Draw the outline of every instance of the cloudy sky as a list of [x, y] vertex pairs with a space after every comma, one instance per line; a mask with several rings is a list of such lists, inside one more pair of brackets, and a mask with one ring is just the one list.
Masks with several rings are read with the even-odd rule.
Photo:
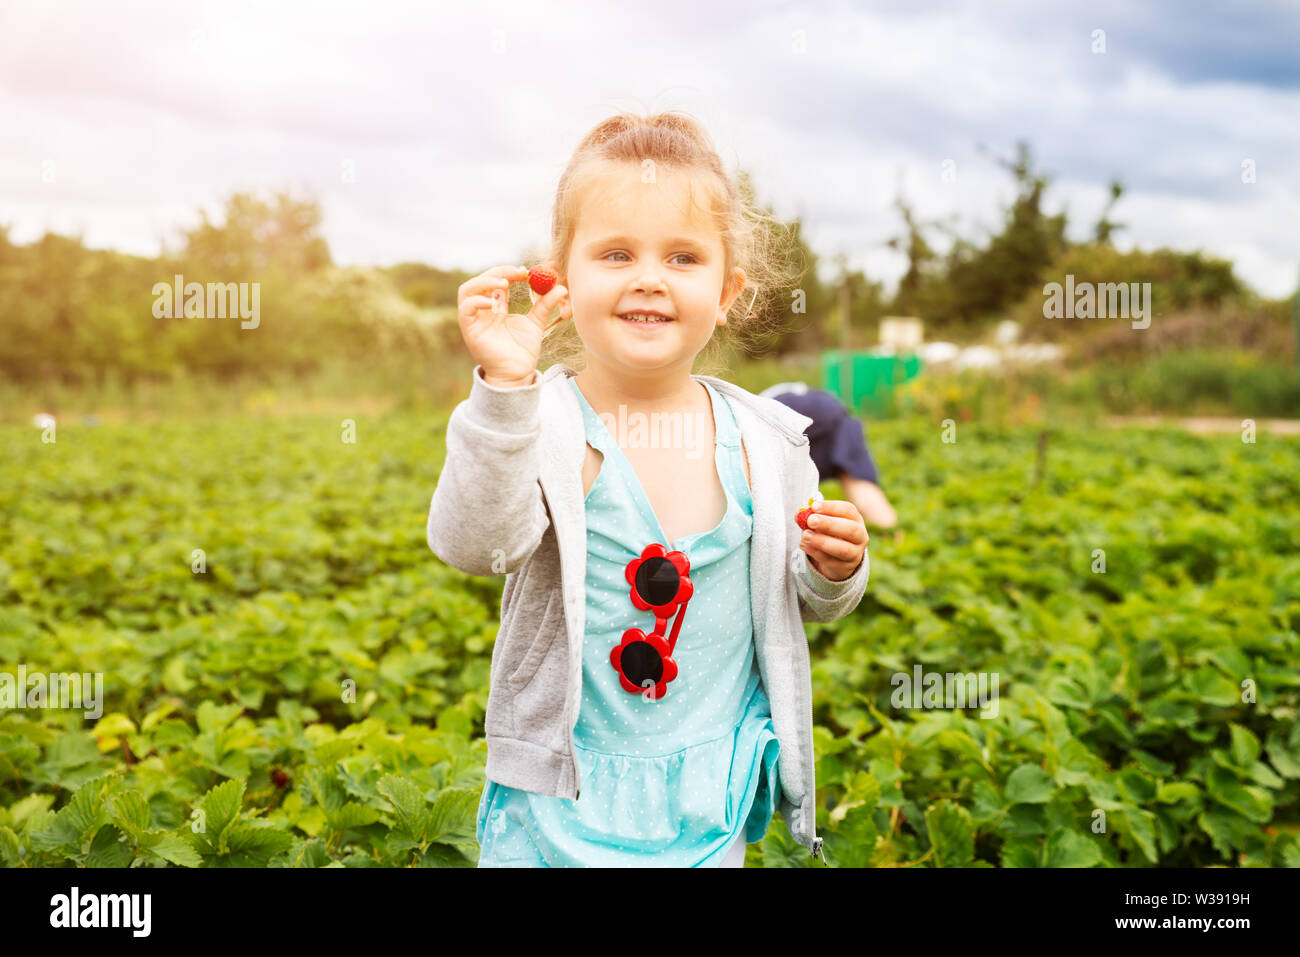
[[1117, 246], [1199, 248], [1234, 260], [1240, 275], [1266, 296], [1289, 296], [1300, 277], [1300, 2], [1123, 2], [754, 2], [679, 0], [640, 5], [560, 3], [342, 3], [26, 2], [0, 0], [0, 216], [14, 241], [29, 242], [47, 230], [80, 234], [89, 245], [152, 255], [237, 190], [286, 189], [321, 200], [325, 234], [337, 262], [380, 264], [414, 260], [476, 272], [544, 247], [556, 181], [575, 145], [589, 128], [617, 108], [685, 109], [708, 126], [729, 169], [750, 169], [762, 199], [786, 217], [802, 215], [815, 250], [829, 258], [839, 253], [892, 286], [905, 263], [883, 244], [901, 228], [891, 204], [900, 186], [924, 220], [951, 217], [964, 236], [979, 235], [1012, 194], [1011, 178], [994, 162], [1025, 138], [1052, 181], [1045, 206], [1070, 212], [1072, 237], [1084, 239], [1104, 204], [1112, 176], [1128, 188], [1112, 217], [1126, 224]]

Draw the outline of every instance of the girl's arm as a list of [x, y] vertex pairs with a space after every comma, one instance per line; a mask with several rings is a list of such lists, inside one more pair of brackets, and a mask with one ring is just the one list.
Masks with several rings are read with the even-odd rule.
[[498, 389], [484, 381], [482, 364], [474, 368], [471, 394], [455, 408], [446, 427], [446, 456], [431, 501], [426, 534], [430, 548], [443, 562], [469, 574], [481, 576], [508, 574], [518, 569], [536, 549], [550, 523], [539, 483], [541, 443], [540, 397], [542, 386], [539, 373], [529, 385]]
[[[831, 581], [812, 567], [806, 555], [796, 549], [796, 556], [792, 562], [802, 622], [813, 620], [823, 622], [835, 621], [850, 613], [860, 602], [869, 578], [869, 553], [864, 547], [861, 563], [849, 578], [842, 581]], [[815, 492], [819, 482], [818, 472], [810, 456], [804, 453], [805, 473], [804, 485]], [[810, 495], [804, 493], [797, 501], [806, 502]]]

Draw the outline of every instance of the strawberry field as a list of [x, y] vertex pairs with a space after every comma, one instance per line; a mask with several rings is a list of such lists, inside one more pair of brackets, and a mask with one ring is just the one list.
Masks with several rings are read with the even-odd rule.
[[[59, 424], [55, 443], [30, 426], [0, 429], [6, 480], [0, 484], [0, 673], [102, 673], [102, 714], [88, 719], [81, 709], [13, 706], [0, 711], [0, 857], [10, 866], [474, 866], [474, 824], [486, 753], [481, 730], [502, 579], [475, 579], [442, 565], [425, 544], [425, 518], [443, 454], [441, 426], [424, 415], [359, 417], [353, 443], [337, 418], [227, 419], [116, 425]], [[951, 444], [927, 421], [873, 423], [870, 439], [906, 533], [871, 536], [872, 579], [859, 609], [838, 623], [811, 623], [819, 826], [830, 866], [1300, 866], [1300, 446], [1291, 438], [1192, 437], [1174, 432], [1053, 430], [1040, 461], [1038, 428], [965, 425]], [[997, 675], [996, 715], [971, 708], [895, 706], [894, 675], [924, 672]], [[814, 866], [777, 817], [748, 866]]]

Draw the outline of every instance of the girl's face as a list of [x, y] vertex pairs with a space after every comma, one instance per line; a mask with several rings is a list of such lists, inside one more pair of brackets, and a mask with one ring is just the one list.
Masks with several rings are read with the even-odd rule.
[[[724, 251], [720, 237], [705, 211], [690, 208], [686, 174], [658, 167], [645, 183], [639, 164], [607, 164], [607, 172], [586, 191], [570, 251], [567, 282], [575, 327], [586, 348], [588, 366], [597, 365], [603, 373], [640, 380], [689, 371], [698, 352], [706, 345], [716, 327], [725, 323], [725, 313], [745, 285], [744, 271], [738, 268], [724, 278]], [[655, 311], [671, 318], [669, 322], [637, 324], [620, 317], [638, 311]]]

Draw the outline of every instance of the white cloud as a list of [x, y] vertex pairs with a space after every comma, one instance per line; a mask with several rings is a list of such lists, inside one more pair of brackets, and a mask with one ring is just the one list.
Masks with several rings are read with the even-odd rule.
[[[419, 261], [477, 271], [546, 244], [555, 184], [579, 137], [615, 107], [684, 108], [707, 124], [729, 168], [738, 162], [754, 172], [764, 200], [788, 217], [802, 211], [811, 241], [827, 259], [842, 250], [892, 285], [904, 263], [882, 243], [902, 227], [891, 206], [899, 177], [922, 219], [955, 217], [965, 235], [992, 219], [1011, 192], [1011, 178], [975, 149], [978, 142], [1008, 156], [1019, 138], [1030, 141], [1039, 167], [1055, 175], [1044, 206], [1070, 205], [1072, 235], [1083, 236], [1102, 207], [1109, 178], [1118, 175], [1130, 188], [1112, 216], [1128, 225], [1122, 241], [1208, 250], [1234, 259], [1239, 273], [1268, 296], [1291, 293], [1300, 256], [1300, 198], [1287, 182], [1300, 164], [1300, 94], [1283, 73], [1272, 86], [1232, 79], [1230, 65], [1204, 70], [1215, 82], [1174, 81], [1164, 71], [1177, 53], [1176, 40], [1155, 37], [1153, 22], [1104, 3], [1094, 17], [1108, 24], [1108, 54], [1088, 53], [1090, 16], [1022, 4], [948, 9], [948, 4], [885, 5], [868, 14], [842, 4], [802, 7], [726, 4], [697, 7], [676, 0], [647, 9], [580, 5], [276, 4], [46, 4], [9, 9], [0, 29], [0, 218], [21, 242], [49, 229], [83, 232], [89, 243], [146, 254], [238, 189], [290, 188], [320, 197], [331, 251], [341, 263]], [[1258, 182], [1240, 184], [1241, 158], [1257, 160]], [[957, 182], [942, 182], [940, 163], [955, 160]], [[793, 31], [804, 30], [808, 53], [792, 52]], [[342, 162], [355, 160], [356, 182], [343, 182]], [[46, 160], [55, 162], [56, 183], [41, 182]], [[1163, 16], [1176, 27], [1180, 8], [1170, 3]]]

